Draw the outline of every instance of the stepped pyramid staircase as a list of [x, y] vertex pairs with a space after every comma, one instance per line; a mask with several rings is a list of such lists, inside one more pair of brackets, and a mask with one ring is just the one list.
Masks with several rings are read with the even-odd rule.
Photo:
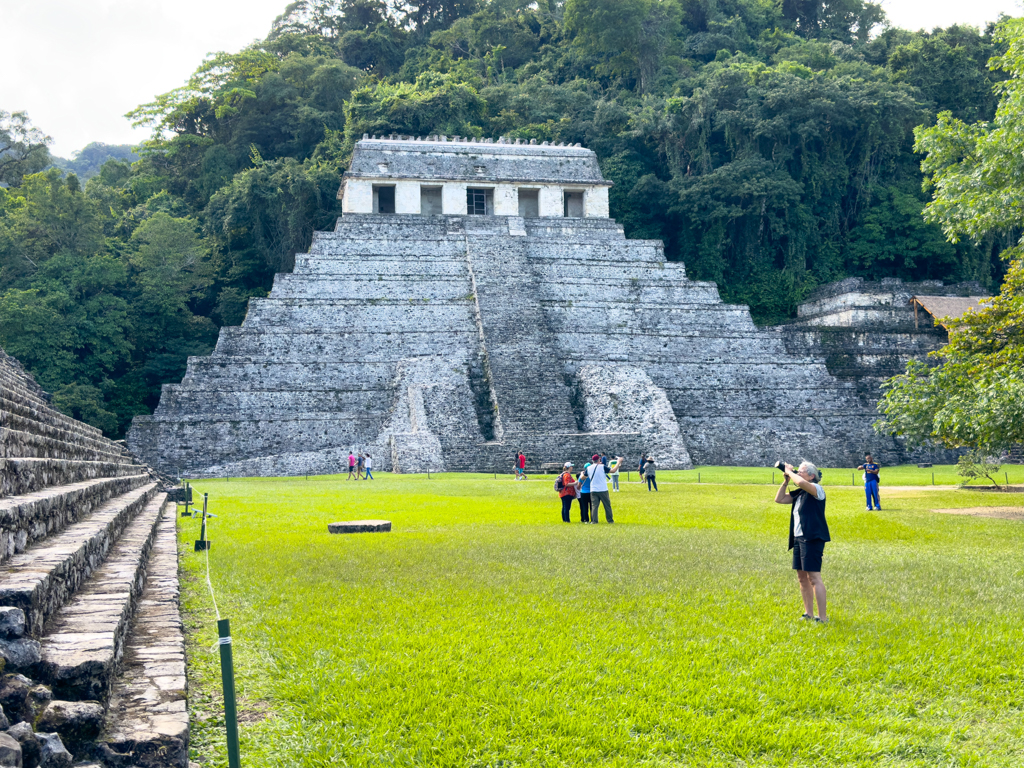
[[0, 681], [0, 749], [20, 747], [25, 768], [72, 765], [72, 754], [84, 766], [187, 766], [188, 724], [183, 632], [178, 612], [176, 510], [157, 475], [95, 429], [50, 408], [46, 395], [16, 361], [0, 350], [0, 651], [6, 663]]

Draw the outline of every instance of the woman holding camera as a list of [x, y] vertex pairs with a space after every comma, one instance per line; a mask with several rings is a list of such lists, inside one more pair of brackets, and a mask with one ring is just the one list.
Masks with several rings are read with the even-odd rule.
[[[824, 546], [830, 539], [825, 513], [826, 496], [821, 484], [821, 473], [814, 464], [804, 461], [797, 468], [779, 461], [776, 467], [784, 472], [784, 479], [775, 497], [775, 503], [791, 505], [789, 549], [793, 550], [793, 569], [797, 571], [799, 585], [805, 609], [802, 619], [823, 623], [827, 622], [826, 589], [820, 576]], [[818, 607], [818, 616], [813, 615], [815, 599]], [[787, 489], [791, 482], [797, 486], [791, 492]]]

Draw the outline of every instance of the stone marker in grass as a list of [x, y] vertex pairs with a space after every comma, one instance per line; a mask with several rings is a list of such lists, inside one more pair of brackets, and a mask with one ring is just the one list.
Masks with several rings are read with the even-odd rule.
[[332, 523], [328, 524], [328, 531], [332, 534], [359, 533], [364, 532], [391, 532], [391, 522], [384, 520], [358, 520], [356, 521], [345, 521]]

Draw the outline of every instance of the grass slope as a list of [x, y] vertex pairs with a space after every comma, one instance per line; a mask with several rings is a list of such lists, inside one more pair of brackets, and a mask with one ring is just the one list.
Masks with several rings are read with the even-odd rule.
[[[660, 494], [633, 483], [614, 496], [616, 526], [563, 525], [549, 479], [521, 483], [482, 475], [380, 476], [372, 484], [336, 477], [200, 481], [196, 489], [210, 493], [211, 573], [221, 614], [232, 619], [245, 766], [1020, 766], [1024, 748], [1020, 637], [1023, 525], [1014, 521], [932, 514], [930, 508], [1021, 505], [1022, 495], [923, 489], [883, 491], [884, 512], [865, 513], [862, 489], [828, 485], [831, 534], [824, 567], [832, 620], [826, 627], [805, 624], [786, 545], [788, 509], [772, 504], [773, 486], [694, 484], [665, 471]], [[189, 629], [194, 759], [225, 766], [214, 620], [202, 555], [191, 552], [199, 521], [180, 519], [186, 621]], [[331, 536], [327, 522], [363, 518], [392, 519], [393, 533]], [[720, 477], [740, 478], [741, 470], [717, 468]]]

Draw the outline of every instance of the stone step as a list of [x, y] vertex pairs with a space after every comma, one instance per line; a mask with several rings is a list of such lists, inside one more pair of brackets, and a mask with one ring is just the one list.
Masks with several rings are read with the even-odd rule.
[[412, 327], [440, 332], [472, 325], [473, 304], [469, 298], [455, 302], [419, 302], [397, 301], [369, 304], [322, 301], [263, 299], [250, 299], [248, 314], [245, 323], [246, 328], [280, 325], [293, 330], [310, 330], [343, 331], [347, 329], [373, 330], [377, 332], [396, 332]]
[[354, 281], [346, 278], [324, 277], [313, 279], [292, 275], [276, 280], [270, 297], [274, 299], [300, 299], [339, 302], [366, 303], [372, 302], [391, 303], [398, 301], [428, 301], [432, 303], [466, 300], [472, 293], [468, 273], [460, 277], [411, 281], [398, 281], [390, 279], [386, 281]]
[[[298, 389], [332, 391], [348, 393], [373, 392], [392, 385], [396, 368], [395, 362], [374, 361], [352, 353], [360, 348], [346, 345], [331, 352], [321, 349], [322, 359], [305, 362], [277, 361], [269, 365], [266, 358], [243, 356], [218, 355], [206, 358], [191, 358], [183, 383], [198, 387], [228, 390], [247, 389], [269, 391], [277, 389], [291, 391]], [[162, 396], [185, 394], [185, 388], [179, 390], [168, 384]], [[456, 352], [452, 365], [457, 366], [462, 360]]]
[[120, 461], [126, 457], [118, 445], [112, 443], [104, 450], [43, 435], [0, 427], [0, 459], [17, 457], [30, 458], [53, 458], [58, 459], [104, 461]]
[[0, 368], [0, 391], [8, 391], [16, 399], [29, 403], [37, 407], [51, 407], [49, 402], [44, 395], [32, 387], [26, 380]]
[[0, 499], [0, 563], [6, 562], [14, 554], [24, 551], [26, 547], [64, 530], [67, 526], [85, 518], [109, 500], [134, 490], [151, 481], [149, 474], [137, 474], [119, 477], [95, 479], [73, 484], [49, 488], [29, 494]]
[[189, 729], [183, 624], [179, 612], [178, 559], [174, 510], [170, 505], [158, 525], [156, 536], [149, 558], [145, 588], [138, 603], [130, 634], [125, 643], [121, 668], [110, 689], [108, 711], [98, 743], [103, 757], [112, 765], [166, 766], [176, 768], [187, 768]]
[[9, 458], [0, 460], [0, 498], [30, 494], [54, 486], [67, 485], [104, 477], [118, 477], [137, 474], [142, 470], [141, 466], [132, 463], [100, 461], [90, 461], [32, 458]]
[[352, 277], [356, 275], [362, 276], [369, 282], [375, 281], [431, 279], [464, 277], [467, 273], [464, 253], [449, 258], [441, 259], [412, 259], [402, 256], [389, 259], [385, 258], [367, 257], [361, 258], [356, 268], [350, 260], [316, 256], [297, 256], [295, 268], [291, 274], [297, 278], [308, 279], [320, 276]]
[[[349, 391], [342, 389], [343, 384], [339, 381], [337, 388], [330, 388], [324, 383], [319, 384], [323, 389], [316, 388], [316, 382], [305, 387], [300, 379], [287, 382], [283, 377], [274, 389], [260, 390], [254, 386], [228, 380], [211, 384], [205, 383], [190, 387], [181, 385], [164, 387], [160, 406], [164, 412], [201, 413], [209, 417], [219, 414], [228, 414], [231, 419], [243, 414], [266, 413], [274, 412], [275, 418], [314, 413], [346, 413], [383, 416], [392, 406], [393, 388], [384, 382], [377, 382], [377, 389], [368, 389], [373, 382], [366, 382], [363, 387]], [[357, 385], [358, 370], [353, 368], [348, 378]], [[271, 366], [266, 372], [273, 375]]]
[[56, 697], [61, 699], [106, 701], [136, 605], [146, 579], [146, 564], [159, 521], [166, 505], [173, 515], [176, 505], [166, 503], [166, 493], [155, 494], [110, 547], [103, 563], [96, 568], [73, 596], [46, 624], [45, 633], [40, 639], [40, 659], [36, 672], [40, 680], [51, 687]]
[[25, 549], [0, 566], [0, 604], [22, 609], [25, 613], [27, 630], [36, 637], [40, 635], [48, 619], [63, 606], [95, 569], [103, 562], [112, 546], [126, 526], [151, 500], [157, 491], [157, 483], [149, 483], [105, 502], [93, 513], [70, 525], [63, 531]]
[[94, 439], [103, 439], [102, 431], [98, 430], [63, 414], [48, 406], [42, 405], [37, 406], [19, 399], [16, 394], [4, 389], [0, 394], [0, 409], [73, 433]]
[[376, 258], [383, 259], [400, 257], [425, 260], [434, 259], [446, 260], [463, 256], [465, 251], [465, 240], [461, 237], [456, 237], [433, 240], [422, 238], [397, 237], [392, 240], [382, 236], [378, 238], [341, 237], [333, 240], [319, 240], [311, 244], [308, 255], [312, 257], [349, 260], [354, 270], [361, 270], [361, 259], [366, 258]]
[[464, 328], [449, 330], [442, 334], [426, 329], [419, 329], [378, 333], [360, 329], [333, 331], [310, 329], [293, 332], [282, 326], [222, 328], [217, 346], [211, 358], [216, 361], [221, 355], [268, 359], [284, 362], [304, 363], [317, 361], [336, 362], [354, 353], [364, 360], [382, 362], [394, 362], [403, 358], [429, 355], [474, 354], [479, 348], [479, 333], [475, 325], [467, 324]]
[[16, 413], [0, 408], [0, 427], [37, 435], [101, 451], [120, 449], [118, 445], [109, 439], [102, 437], [85, 436], [79, 432], [74, 432], [42, 422], [34, 418]]

